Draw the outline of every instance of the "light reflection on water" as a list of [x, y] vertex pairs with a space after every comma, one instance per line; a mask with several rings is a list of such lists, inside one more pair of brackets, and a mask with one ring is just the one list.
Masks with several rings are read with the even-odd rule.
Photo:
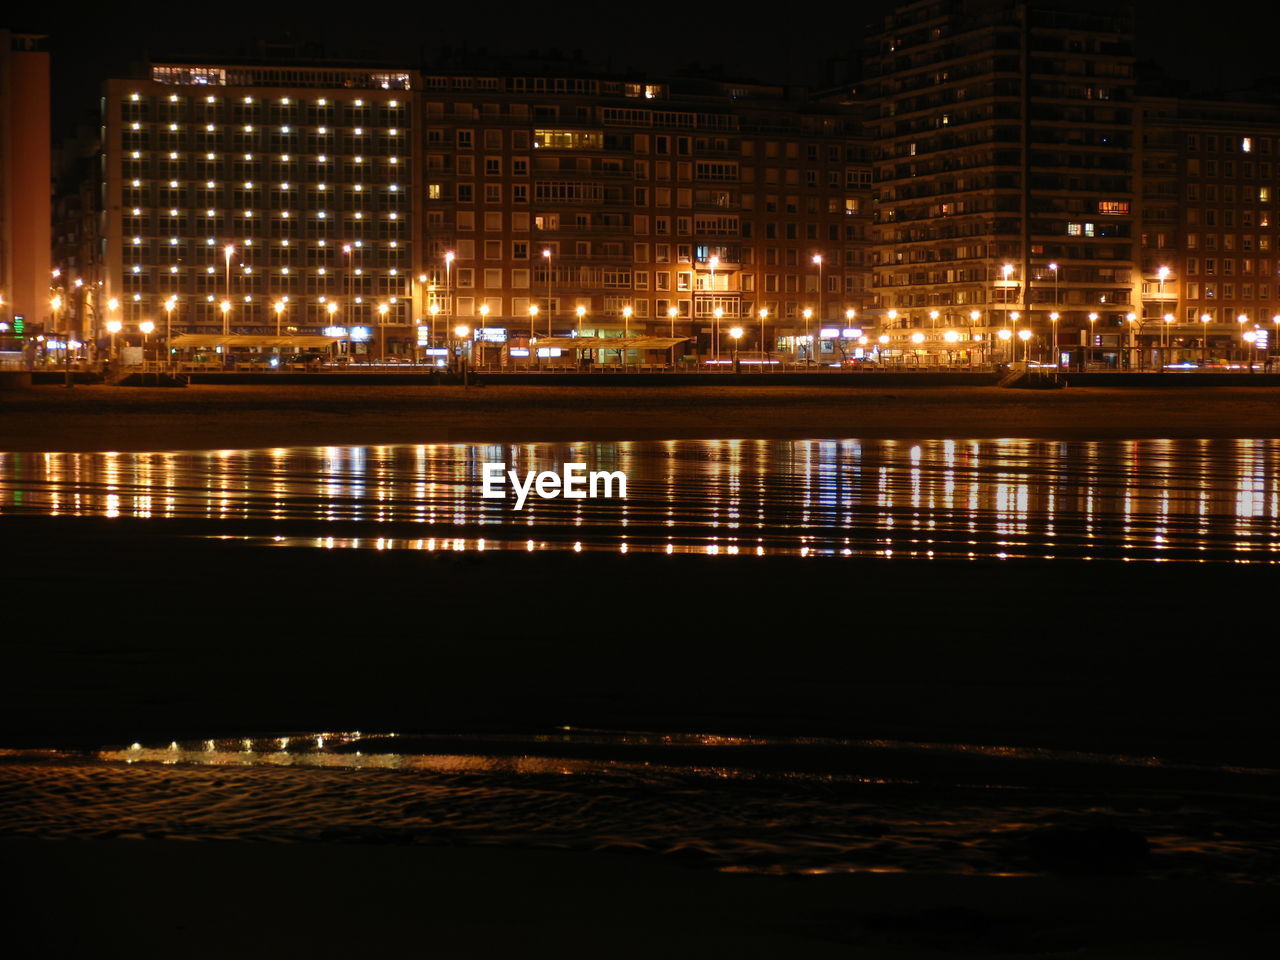
[[[301, 547], [438, 550], [555, 550], [756, 555], [1001, 558], [1100, 558], [1277, 562], [1280, 549], [1280, 440], [1054, 442], [1050, 441], [767, 441], [725, 440], [556, 444], [453, 444], [265, 449], [128, 454], [94, 453], [0, 454], [0, 513], [172, 519], [199, 522], [198, 532]], [[558, 469], [565, 462], [586, 462], [589, 470], [624, 471], [629, 479], [627, 499], [529, 499], [523, 510], [480, 496], [484, 462], [503, 462], [520, 472]]]

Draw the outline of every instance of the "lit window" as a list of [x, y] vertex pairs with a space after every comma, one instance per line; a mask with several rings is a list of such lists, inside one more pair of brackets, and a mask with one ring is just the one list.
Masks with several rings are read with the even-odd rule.
[[1244, 137], [1241, 141], [1241, 148], [1242, 152], [1251, 152], [1253, 143], [1252, 138], [1248, 137]]

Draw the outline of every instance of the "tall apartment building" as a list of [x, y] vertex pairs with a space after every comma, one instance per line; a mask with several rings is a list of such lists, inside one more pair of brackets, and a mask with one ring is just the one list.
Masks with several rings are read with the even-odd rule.
[[1018, 340], [1000, 340], [999, 330], [1032, 329], [1044, 342], [1052, 339], [1055, 320], [1059, 343], [1080, 342], [1080, 330], [1097, 338], [1121, 336], [1140, 291], [1134, 233], [1135, 117], [1131, 13], [1121, 5], [1072, 2], [1054, 5], [1003, 0], [924, 0], [899, 7], [870, 40], [866, 61], [869, 132], [875, 143], [875, 304], [888, 334], [901, 351], [1009, 359]]
[[[850, 108], [782, 88], [708, 81], [654, 82], [585, 76], [445, 75], [378, 65], [290, 62], [231, 64], [156, 62], [140, 77], [110, 79], [104, 87], [99, 165], [101, 294], [95, 324], [118, 318], [129, 335], [146, 319], [179, 332], [273, 332], [280, 303], [282, 329], [310, 333], [329, 328], [378, 330], [389, 352], [407, 353], [465, 321], [489, 340], [525, 344], [536, 305], [535, 333], [630, 331], [689, 338], [706, 354], [714, 327], [745, 326], [744, 346], [755, 346], [763, 333], [773, 349], [810, 349], [802, 339], [866, 306], [869, 279], [862, 253], [871, 212], [869, 151]], [[844, 346], [839, 335], [822, 340], [822, 354], [835, 356]]]

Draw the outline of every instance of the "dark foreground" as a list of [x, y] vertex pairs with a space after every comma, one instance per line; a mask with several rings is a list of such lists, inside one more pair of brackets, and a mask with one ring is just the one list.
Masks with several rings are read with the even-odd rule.
[[[0, 845], [8, 870], [24, 881], [5, 906], [14, 913], [8, 941], [31, 939], [17, 955], [46, 957], [323, 958], [560, 956], [565, 957], [744, 957], [940, 958], [961, 956], [1123, 958], [1250, 957], [1278, 933], [1272, 888], [1101, 878], [1021, 879], [870, 875], [787, 878], [715, 874], [617, 854], [578, 855], [548, 851], [322, 844], [302, 845], [97, 841], [45, 844], [11, 840]], [[67, 904], [75, 904], [75, 923], [68, 923]]]
[[[529, 731], [564, 725], [687, 732], [815, 734], [1063, 748], [1276, 768], [1273, 566], [1078, 562], [961, 563], [639, 555], [365, 552], [266, 548], [190, 539], [190, 528], [154, 521], [4, 518], [0, 531], [9, 565], [0, 698], [0, 746], [77, 746], [308, 730]], [[1256, 955], [1252, 942], [1275, 936], [1274, 887], [1118, 877], [744, 876], [615, 854], [339, 843], [25, 840], [7, 836], [0, 849], [11, 875], [24, 879], [20, 897], [6, 901], [6, 929], [37, 937], [16, 956], [500, 956], [553, 945], [564, 956], [957, 956], [1187, 957]], [[1265, 818], [1272, 798], [1238, 798]]]
[[1148, 564], [1111, 562], [956, 562], [643, 555], [395, 552], [269, 548], [191, 538], [187, 528], [161, 521], [0, 518], [9, 567], [0, 732], [5, 745], [71, 746], [296, 730], [525, 730], [563, 725], [733, 733], [805, 733], [1062, 747], [1211, 759], [1274, 762], [1274, 620], [1267, 601], [1276, 575], [1273, 565]]

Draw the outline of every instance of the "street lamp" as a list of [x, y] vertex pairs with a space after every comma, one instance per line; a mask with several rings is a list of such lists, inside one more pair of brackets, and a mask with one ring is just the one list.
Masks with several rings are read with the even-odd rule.
[[379, 316], [378, 324], [379, 334], [379, 356], [380, 362], [385, 362], [385, 319], [389, 311], [389, 304], [385, 302], [377, 304], [377, 312]]
[[[815, 254], [812, 258], [812, 262], [818, 267], [817, 316], [819, 329], [824, 318], [823, 305], [823, 272], [824, 262], [822, 254]], [[819, 342], [815, 339], [814, 346], [816, 348]]]
[[575, 311], [577, 318], [577, 327], [578, 335], [582, 336], [582, 323], [588, 309], [583, 305], [578, 305]]
[[[633, 312], [633, 308], [629, 305], [622, 308], [622, 313], [624, 321], [624, 340], [629, 339], [629, 322]], [[623, 347], [621, 351], [621, 365], [625, 368], [627, 360], [627, 348]]]
[[1237, 321], [1240, 325], [1242, 342], [1241, 352], [1242, 360], [1247, 358], [1248, 368], [1252, 373], [1252, 359], [1248, 357], [1247, 351], [1243, 345], [1245, 342], [1245, 336], [1244, 325], [1248, 322], [1248, 318], [1246, 314], [1242, 313], [1237, 316]]
[[1175, 318], [1172, 313], [1165, 313], [1163, 316], [1162, 339], [1162, 355], [1160, 369], [1162, 373], [1168, 361], [1167, 353], [1169, 342], [1169, 326], [1174, 323]]
[[1061, 307], [1059, 292], [1059, 265], [1055, 262], [1050, 262], [1046, 267], [1053, 273], [1054, 279], [1054, 302], [1055, 312]]
[[1058, 360], [1058, 351], [1057, 324], [1060, 317], [1059, 313], [1055, 310], [1050, 313], [1049, 318], [1051, 322], [1052, 338], [1053, 362], [1056, 368]]
[[281, 337], [281, 328], [282, 316], [285, 309], [285, 305], [284, 301], [276, 301], [272, 308], [277, 316], [276, 327], [276, 336]]
[[530, 320], [529, 343], [529, 360], [536, 368], [537, 364], [537, 357], [535, 343], [535, 322], [539, 312], [539, 308], [537, 304], [530, 304], [528, 311]]
[[123, 325], [121, 321], [116, 319], [110, 319], [106, 324], [106, 328], [111, 337], [110, 344], [110, 353], [113, 360], [116, 354], [116, 336], [121, 330]]
[[436, 320], [441, 308], [438, 302], [433, 301], [428, 308], [431, 318], [431, 340], [433, 349], [436, 343]]
[[542, 250], [542, 256], [545, 261], [545, 266], [547, 273], [547, 304], [548, 326], [548, 337], [551, 337], [552, 307], [551, 297], [552, 287], [552, 253], [549, 247]]
[[1017, 332], [1018, 338], [1022, 340], [1024, 344], [1024, 355], [1023, 357], [1024, 363], [1029, 361], [1029, 341], [1032, 337], [1032, 330], [1025, 327]]
[[805, 328], [808, 333], [809, 339], [808, 362], [813, 364], [814, 360], [814, 348], [815, 344], [810, 323], [813, 316], [813, 310], [810, 308], [806, 308], [801, 312], [805, 321]]
[[455, 259], [455, 255], [453, 251], [446, 251], [444, 255], [446, 270], [445, 299], [447, 307], [446, 316], [452, 316], [452, 298], [451, 275], [451, 266]]
[[166, 312], [166, 333], [165, 337], [166, 353], [166, 358], [170, 354], [171, 348], [170, 346], [172, 337], [172, 313], [176, 306], [177, 300], [176, 296], [171, 296], [164, 302], [164, 308]]
[[139, 325], [139, 329], [142, 334], [142, 355], [145, 364], [146, 352], [146, 344], [148, 335], [155, 330], [155, 324], [150, 320], [144, 320]]
[[713, 357], [716, 363], [718, 363], [719, 323], [723, 316], [723, 310], [718, 307], [713, 310], [713, 322], [714, 338]]
[[[1009, 313], [1009, 319], [1011, 322], [1011, 334], [1017, 332], [1017, 323], [1020, 318], [1020, 312], [1015, 310]], [[1016, 361], [1016, 344], [1014, 344], [1014, 351], [1012, 359]]]
[[231, 304], [229, 300], [225, 299], [220, 304], [220, 308], [223, 318], [223, 338], [229, 336], [229, 314], [231, 310]]
[[[225, 266], [225, 293], [224, 300], [229, 301], [231, 297], [231, 261], [236, 249], [233, 244], [228, 243], [224, 248]], [[224, 329], [224, 336], [226, 332]]]
[[1201, 314], [1199, 318], [1202, 324], [1203, 335], [1202, 338], [1202, 352], [1203, 354], [1202, 363], [1207, 366], [1208, 358], [1208, 325], [1211, 321], [1211, 315], [1207, 312]]
[[1129, 352], [1129, 366], [1132, 367], [1133, 363], [1134, 354], [1137, 353], [1139, 360], [1139, 368], [1141, 368], [1141, 354], [1138, 349], [1140, 345], [1138, 336], [1137, 319], [1137, 315], [1133, 312], [1129, 312], [1125, 316], [1128, 326], [1128, 333], [1130, 349]]
[[738, 353], [738, 342], [744, 332], [742, 326], [735, 326], [730, 329], [729, 334], [733, 342], [733, 353], [732, 360], [735, 373], [740, 373], [740, 367]]

